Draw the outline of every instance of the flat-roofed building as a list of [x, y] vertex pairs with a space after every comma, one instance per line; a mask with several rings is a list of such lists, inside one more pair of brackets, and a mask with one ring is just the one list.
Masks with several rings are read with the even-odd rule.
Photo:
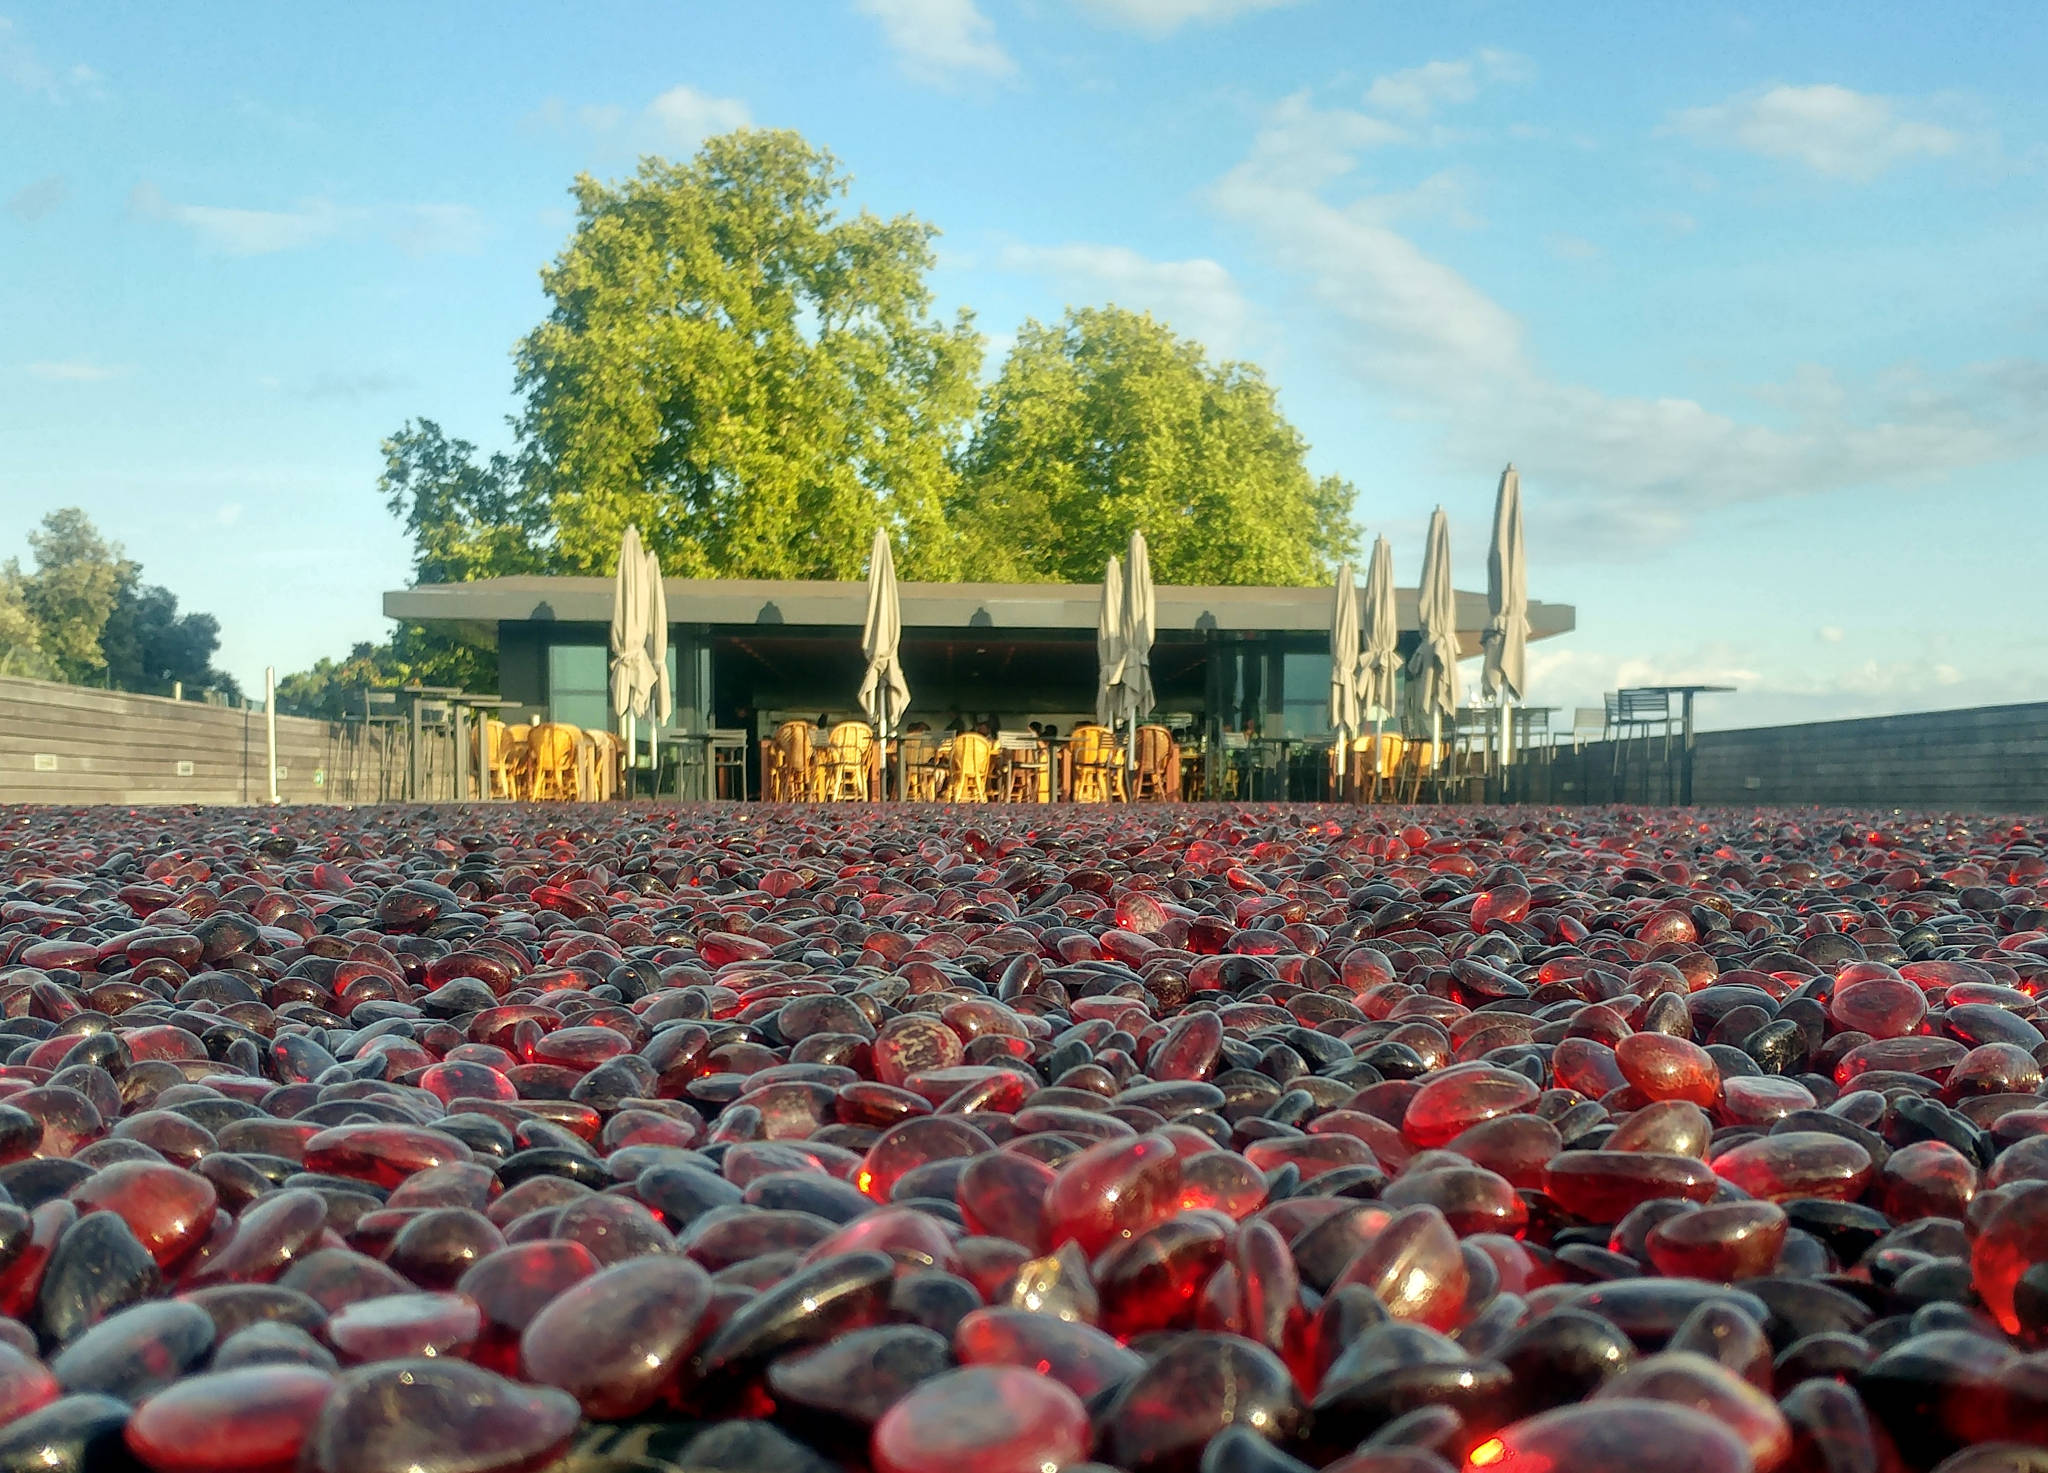
[[[781, 719], [853, 716], [863, 665], [859, 642], [867, 590], [864, 582], [667, 579], [666, 584], [677, 730], [741, 729], [763, 736]], [[1094, 585], [903, 582], [901, 654], [912, 693], [911, 717], [938, 729], [986, 720], [995, 728], [1092, 719], [1097, 671], [1095, 637], [1101, 591]], [[1249, 723], [1268, 736], [1312, 737], [1326, 733], [1331, 588], [1157, 586], [1157, 637], [1151, 659], [1160, 720], [1193, 731], [1241, 730]], [[516, 576], [394, 590], [383, 596], [387, 616], [456, 633], [498, 651], [500, 692], [519, 716], [591, 727], [615, 725], [608, 698], [608, 634], [614, 581], [599, 577]], [[1488, 614], [1482, 593], [1457, 594], [1461, 650], [1476, 657]], [[1553, 638], [1575, 627], [1570, 605], [1530, 602], [1531, 638]], [[1415, 647], [1417, 615], [1415, 589], [1396, 594], [1403, 656]]]

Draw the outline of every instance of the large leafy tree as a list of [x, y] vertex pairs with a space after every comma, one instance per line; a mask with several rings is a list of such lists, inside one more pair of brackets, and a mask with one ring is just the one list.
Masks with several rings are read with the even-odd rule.
[[168, 696], [179, 685], [194, 696], [208, 689], [238, 695], [238, 683], [211, 664], [219, 645], [219, 622], [213, 615], [195, 612], [180, 613], [176, 596], [162, 586], [142, 584], [137, 569], [123, 578], [99, 638], [107, 683], [117, 689]]
[[520, 427], [553, 519], [558, 560], [566, 571], [609, 572], [624, 526], [635, 522], [672, 576], [858, 577], [877, 522], [898, 530], [906, 576], [954, 576], [961, 565], [945, 512], [955, 477], [948, 458], [964, 439], [974, 410], [982, 342], [964, 313], [948, 324], [933, 316], [929, 286], [934, 228], [914, 218], [837, 213], [847, 183], [832, 157], [791, 132], [745, 130], [712, 139], [686, 164], [648, 158], [624, 183], [576, 180], [577, 226], [567, 247], [542, 275], [553, 309], [517, 350], [518, 381], [527, 401]]
[[51, 678], [55, 673], [54, 666], [41, 647], [41, 630], [27, 603], [24, 576], [17, 561], [11, 560], [0, 568], [0, 676]]
[[107, 663], [99, 640], [124, 584], [136, 578], [136, 566], [125, 557], [120, 546], [104, 539], [81, 509], [67, 508], [50, 513], [28, 537], [35, 564], [34, 573], [24, 574], [11, 562], [7, 571], [37, 632], [36, 645], [60, 679], [73, 683], [98, 682]]
[[1338, 560], [1356, 553], [1351, 484], [1335, 477], [1315, 478], [1305, 464], [1306, 443], [1279, 410], [1273, 390], [1258, 369], [1245, 363], [1211, 364], [1201, 346], [1152, 318], [1113, 307], [1070, 310], [1056, 326], [1028, 321], [983, 402], [980, 424], [965, 454], [958, 516], [984, 535], [972, 555], [991, 576], [1092, 583], [1135, 528], [1146, 533], [1155, 579], [1171, 583], [1303, 585], [1324, 580]]

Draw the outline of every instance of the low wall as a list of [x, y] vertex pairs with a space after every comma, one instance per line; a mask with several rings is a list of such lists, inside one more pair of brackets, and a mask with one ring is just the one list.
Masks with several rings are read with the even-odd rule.
[[[2048, 702], [1701, 733], [1695, 737], [1693, 802], [1710, 806], [1828, 806], [2048, 814]], [[1615, 743], [1590, 743], [1580, 752], [1562, 748], [1547, 772], [1534, 763], [1525, 775], [1529, 800], [1568, 803], [1668, 803], [1676, 801], [1679, 739], [1674, 733], [1670, 767], [1665, 765], [1661, 735], [1629, 742], [1619, 755]]]
[[[265, 720], [262, 712], [0, 676], [0, 802], [83, 804], [241, 804], [267, 801]], [[279, 796], [287, 802], [329, 802], [341, 797], [330, 771], [342, 750], [337, 729], [328, 722], [281, 716], [277, 721]]]

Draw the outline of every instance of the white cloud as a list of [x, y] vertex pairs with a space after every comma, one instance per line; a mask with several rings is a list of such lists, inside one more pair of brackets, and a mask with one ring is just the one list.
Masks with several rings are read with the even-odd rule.
[[[741, 100], [711, 96], [687, 85], [677, 85], [658, 95], [645, 109], [644, 120], [667, 150], [682, 154], [693, 153], [706, 138], [747, 126], [751, 120], [748, 106]], [[614, 107], [588, 107], [581, 109], [586, 126], [601, 130], [617, 124], [622, 112]]]
[[1227, 268], [1208, 258], [1159, 262], [1117, 245], [1070, 244], [1057, 246], [1011, 245], [999, 254], [1002, 268], [1045, 275], [1073, 294], [1153, 313], [1178, 331], [1201, 342], [1214, 356], [1227, 357], [1244, 350], [1249, 308]]
[[884, 38], [905, 73], [920, 82], [952, 87], [973, 78], [1006, 78], [1015, 72], [1015, 63], [995, 39], [993, 25], [972, 0], [855, 0], [855, 9], [879, 22]]
[[1780, 652], [1718, 643], [1691, 648], [1624, 654], [1581, 647], [1575, 640], [1532, 643], [1529, 652], [1529, 687], [1537, 699], [1566, 713], [1552, 718], [1554, 726], [1568, 727], [1571, 709], [1600, 707], [1604, 692], [1635, 686], [1706, 684], [1734, 687], [1730, 693], [1700, 696], [1696, 709], [1698, 724], [1708, 728], [1750, 727], [2038, 699], [2048, 695], [2048, 674], [2031, 668], [1966, 674], [1954, 665], [1926, 658], [1870, 659], [1841, 665], [1781, 661]]
[[46, 381], [80, 383], [100, 382], [123, 376], [132, 370], [126, 365], [107, 365], [84, 359], [52, 361], [48, 360], [33, 362], [27, 365], [27, 370], [32, 376]]
[[155, 185], [145, 181], [131, 192], [130, 208], [141, 217], [167, 221], [188, 228], [206, 247], [231, 256], [261, 255], [305, 247], [333, 236], [343, 228], [344, 213], [330, 201], [315, 199], [290, 210], [262, 210], [175, 203], [165, 198]]
[[92, 68], [81, 63], [65, 68], [50, 65], [6, 17], [0, 17], [0, 81], [18, 91], [51, 102], [62, 103], [78, 99], [97, 99], [104, 95], [103, 78]]
[[62, 175], [49, 175], [23, 186], [8, 198], [5, 207], [7, 214], [24, 223], [32, 223], [43, 218], [61, 206], [69, 196], [69, 185]]
[[1098, 21], [1157, 37], [1166, 35], [1191, 22], [1219, 24], [1249, 13], [1277, 9], [1296, 4], [1300, 0], [1075, 0], [1076, 7]]
[[333, 239], [381, 232], [409, 255], [475, 251], [486, 233], [483, 218], [469, 205], [427, 204], [372, 207], [342, 206], [323, 198], [308, 200], [291, 209], [277, 210], [190, 204], [168, 200], [154, 184], [144, 180], [131, 191], [130, 208], [139, 217], [167, 222], [187, 229], [209, 251], [232, 257], [260, 256], [307, 248]]
[[1671, 128], [1699, 140], [1776, 159], [1796, 161], [1822, 175], [1863, 182], [1908, 159], [1947, 156], [1963, 147], [1964, 136], [1948, 128], [1904, 116], [1894, 100], [1831, 84], [1778, 86], [1715, 105], [1684, 110], [1672, 115]]
[[400, 207], [392, 212], [387, 231], [393, 241], [409, 255], [420, 256], [435, 254], [475, 254], [481, 247], [487, 232], [483, 218], [473, 207], [457, 204], [423, 204]]
[[238, 523], [244, 511], [243, 503], [230, 501], [222, 504], [216, 509], [215, 518], [219, 526], [232, 527]]
[[1525, 81], [1532, 73], [1529, 62], [1513, 53], [1489, 48], [1463, 59], [1432, 61], [1417, 67], [1384, 75], [1371, 82], [1364, 99], [1369, 107], [1418, 119], [1428, 117], [1442, 106], [1470, 103], [1487, 84]]
[[1693, 516], [1732, 502], [1931, 479], [1966, 467], [2004, 463], [2048, 450], [2048, 362], [2033, 357], [1976, 364], [1937, 381], [1907, 367], [1841, 385], [1823, 370], [1809, 370], [1775, 391], [1769, 418], [1745, 418], [1675, 395], [1620, 396], [1560, 379], [1546, 369], [1517, 316], [1397, 229], [1404, 196], [1332, 190], [1381, 137], [1361, 129], [1358, 113], [1315, 111], [1299, 95], [1280, 103], [1247, 154], [1211, 191], [1216, 208], [1243, 227], [1275, 263], [1299, 278], [1315, 305], [1315, 320], [1359, 378], [1387, 395], [1400, 412], [1441, 425], [1447, 459], [1457, 467], [1488, 475], [1509, 455], [1547, 485], [1554, 520], [1591, 546], [1637, 545], [1679, 535]]
[[1831, 644], [1840, 644], [1845, 638], [1845, 631], [1839, 626], [1827, 625], [1818, 629], [1817, 636], [1821, 642]]

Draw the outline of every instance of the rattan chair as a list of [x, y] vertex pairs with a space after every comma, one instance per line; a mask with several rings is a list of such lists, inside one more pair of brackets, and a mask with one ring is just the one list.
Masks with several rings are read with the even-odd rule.
[[947, 773], [942, 759], [943, 749], [940, 739], [930, 732], [906, 733], [897, 740], [904, 773], [904, 798], [909, 801], [936, 802], [944, 789]]
[[1002, 762], [1001, 796], [1007, 802], [1042, 802], [1048, 765], [1046, 749], [1035, 734], [1027, 732], [998, 732], [997, 749]]
[[868, 799], [871, 795], [870, 777], [874, 750], [874, 732], [865, 722], [843, 721], [834, 726], [829, 735], [824, 761], [824, 797], [829, 801], [855, 801]]
[[811, 723], [797, 720], [780, 723], [769, 742], [776, 754], [773, 763], [776, 779], [775, 800], [782, 802], [801, 802], [813, 799], [815, 777], [818, 766]]
[[578, 798], [577, 770], [582, 734], [579, 728], [563, 723], [548, 722], [537, 725], [530, 731], [527, 744], [531, 760], [531, 785], [529, 796], [536, 801], [570, 801]]
[[1084, 724], [1074, 728], [1069, 745], [1073, 801], [1080, 803], [1126, 801], [1124, 752], [1109, 728], [1096, 724]]
[[1172, 796], [1178, 785], [1178, 751], [1170, 730], [1166, 726], [1148, 724], [1140, 727], [1136, 734], [1136, 761], [1131, 773], [1131, 801], [1164, 801]]
[[989, 800], [988, 782], [996, 744], [988, 737], [978, 732], [961, 732], [954, 737], [951, 744], [951, 777], [947, 797], [950, 802], [985, 802]]

